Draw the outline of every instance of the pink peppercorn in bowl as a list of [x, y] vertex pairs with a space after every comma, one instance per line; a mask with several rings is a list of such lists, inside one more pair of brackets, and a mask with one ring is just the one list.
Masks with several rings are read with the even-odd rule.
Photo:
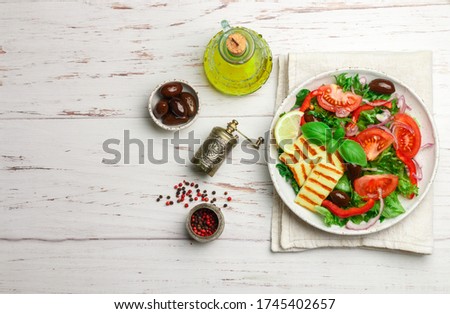
[[208, 203], [201, 203], [192, 208], [189, 213], [186, 220], [186, 228], [190, 236], [195, 240], [199, 242], [208, 242], [212, 241], [216, 239], [222, 234], [225, 224], [224, 217], [220, 209], [216, 206], [212, 204]]

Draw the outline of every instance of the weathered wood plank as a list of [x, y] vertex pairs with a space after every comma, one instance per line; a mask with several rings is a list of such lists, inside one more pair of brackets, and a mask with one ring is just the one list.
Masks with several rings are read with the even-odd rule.
[[[229, 223], [223, 237], [234, 238], [268, 239], [270, 222], [272, 186], [263, 155], [255, 165], [240, 161], [251, 159], [252, 155], [239, 146], [232, 151], [231, 164], [224, 164], [213, 179], [202, 175], [193, 168], [188, 159], [199, 144], [188, 150], [188, 145], [177, 145], [177, 149], [170, 143], [171, 133], [156, 129], [148, 119], [121, 119], [39, 120], [4, 120], [0, 126], [1, 168], [0, 185], [3, 191], [0, 203], [0, 238], [41, 238], [45, 239], [90, 238], [179, 238], [185, 237], [183, 223], [187, 211], [180, 205], [168, 207], [154, 201], [159, 194], [173, 194], [173, 185], [184, 179], [198, 181], [203, 189], [220, 192], [227, 190], [234, 199], [225, 213]], [[450, 212], [446, 209], [448, 202], [447, 187], [450, 176], [450, 168], [446, 166], [450, 160], [450, 139], [442, 135], [441, 165], [435, 185], [436, 212], [435, 235], [441, 238], [450, 236], [447, 226], [450, 222]], [[181, 132], [180, 138], [187, 139], [189, 132], [195, 129], [195, 138], [202, 142], [215, 125], [226, 126], [227, 118], [202, 118], [191, 128]], [[271, 118], [239, 118], [241, 129], [254, 136], [262, 135], [269, 127]], [[138, 144], [130, 144], [130, 165], [124, 165], [124, 130], [129, 130], [131, 138], [140, 139], [144, 144], [144, 164], [140, 164]], [[103, 151], [103, 142], [110, 138], [117, 138], [122, 144], [109, 147], [120, 151], [122, 157], [118, 165], [103, 163], [103, 159], [114, 159], [113, 155]], [[148, 147], [152, 147], [151, 156], [161, 160], [164, 140], [168, 145], [166, 150], [169, 162], [155, 165], [148, 160]], [[438, 116], [442, 134], [449, 132], [448, 115]], [[175, 153], [186, 161], [181, 164], [176, 162]], [[152, 146], [147, 145], [149, 139], [154, 142]]]
[[[33, 242], [31, 247], [28, 241], [3, 243], [0, 247], [1, 280], [0, 293], [24, 292], [41, 293], [93, 293], [231, 293], [343, 293], [431, 293], [448, 293], [450, 272], [448, 268], [450, 254], [447, 241], [437, 241], [434, 255], [425, 257], [405, 254], [364, 250], [324, 249], [297, 254], [270, 254], [268, 241], [218, 240], [213, 243], [202, 245], [186, 240], [176, 241], [159, 240], [149, 241], [69, 241], [62, 243]], [[352, 275], [357, 276], [359, 280], [353, 280]]]
[[[219, 20], [228, 16], [232, 24], [244, 25], [261, 32], [269, 43], [275, 56], [281, 53], [300, 51], [340, 51], [353, 50], [362, 51], [430, 49], [434, 51], [435, 79], [448, 87], [445, 77], [449, 70], [449, 49], [446, 43], [450, 30], [448, 23], [450, 8], [445, 1], [423, 2], [384, 1], [371, 4], [360, 0], [347, 4], [337, 2], [308, 2], [300, 4], [259, 3], [255, 9], [255, 3], [185, 2], [159, 2], [152, 6], [140, 2], [127, 5], [100, 1], [92, 3], [3, 3], [0, 12], [0, 45], [2, 49], [0, 56], [0, 119], [13, 118], [146, 117], [146, 101], [152, 89], [163, 80], [175, 78], [186, 79], [199, 89], [205, 116], [242, 114], [267, 116], [272, 113], [273, 102], [266, 95], [275, 91], [276, 75], [272, 75], [266, 86], [255, 94], [244, 98], [231, 98], [213, 91], [206, 80], [202, 68], [202, 56], [209, 39], [219, 30]], [[450, 88], [441, 88], [436, 97], [437, 105], [450, 97]], [[134, 9], [113, 9], [120, 4]], [[14, 18], [19, 10], [21, 18]], [[384, 32], [380, 28], [380, 20], [383, 25]], [[336, 15], [336, 9], [343, 11]], [[240, 14], [234, 18], [236, 10]]]

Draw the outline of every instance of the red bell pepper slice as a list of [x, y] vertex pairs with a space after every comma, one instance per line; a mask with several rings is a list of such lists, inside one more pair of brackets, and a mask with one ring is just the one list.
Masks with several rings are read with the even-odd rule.
[[[417, 186], [418, 181], [416, 176], [417, 172], [416, 166], [412, 159], [405, 156], [398, 150], [396, 150], [396, 154], [399, 159], [405, 164], [408, 169], [409, 177], [412, 184]], [[415, 194], [413, 193], [409, 195], [409, 199], [410, 199], [414, 198]]]
[[316, 97], [323, 94], [324, 93], [318, 90], [313, 90], [315, 91], [311, 91], [305, 98], [303, 102], [301, 108], [300, 106], [299, 111], [304, 112], [310, 107], [312, 98]]
[[323, 200], [322, 205], [335, 215], [341, 218], [345, 218], [358, 215], [363, 214], [367, 212], [373, 207], [375, 203], [375, 199], [369, 199], [366, 204], [358, 208], [359, 207], [352, 207], [348, 209], [343, 209], [338, 206], [332, 202], [328, 200]]

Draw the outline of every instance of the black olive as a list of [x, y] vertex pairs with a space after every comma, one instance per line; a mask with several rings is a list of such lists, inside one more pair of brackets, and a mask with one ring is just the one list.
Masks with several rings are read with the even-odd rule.
[[374, 92], [381, 94], [391, 94], [395, 92], [395, 88], [394, 84], [390, 81], [385, 79], [373, 79], [369, 84], [369, 89]]
[[183, 118], [187, 117], [187, 107], [186, 105], [181, 99], [177, 98], [174, 97], [169, 100], [169, 106], [170, 110], [174, 115], [178, 117]]
[[304, 118], [305, 122], [312, 122], [319, 121], [318, 119], [308, 112], [304, 114]]
[[350, 198], [347, 193], [341, 191], [335, 190], [330, 193], [329, 197], [333, 203], [340, 207], [346, 207], [348, 206], [350, 202]]
[[351, 181], [353, 181], [362, 176], [362, 167], [358, 165], [349, 163], [347, 163], [346, 166], [348, 176]]
[[181, 83], [177, 82], [170, 82], [172, 83], [167, 83], [161, 87], [160, 91], [161, 95], [168, 98], [172, 97], [177, 96], [181, 93], [182, 89], [182, 87]]
[[194, 116], [196, 114], [197, 110], [197, 105], [195, 97], [191, 94], [186, 92], [182, 92], [180, 95], [180, 99], [186, 104], [187, 114], [190, 117]]
[[154, 111], [154, 115], [158, 118], [160, 118], [164, 116], [169, 110], [169, 105], [167, 100], [163, 99], [161, 99], [156, 105]]

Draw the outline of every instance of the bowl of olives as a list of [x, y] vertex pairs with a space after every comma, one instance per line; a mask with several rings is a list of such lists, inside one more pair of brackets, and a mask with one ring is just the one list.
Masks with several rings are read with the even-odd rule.
[[180, 130], [189, 127], [196, 119], [199, 113], [199, 104], [198, 93], [186, 81], [180, 80], [172, 80], [164, 82], [157, 86], [150, 96], [148, 105], [148, 109], [151, 117], [158, 126], [166, 130], [173, 131]]

